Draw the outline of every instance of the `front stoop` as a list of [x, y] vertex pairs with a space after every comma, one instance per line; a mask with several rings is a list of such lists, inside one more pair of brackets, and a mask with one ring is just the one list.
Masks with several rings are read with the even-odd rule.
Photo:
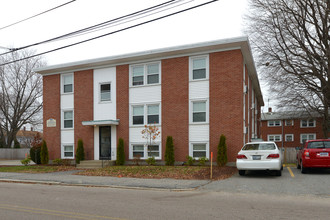
[[104, 167], [111, 166], [115, 165], [115, 160], [84, 160], [85, 161], [80, 161], [80, 164], [77, 164], [76, 168], [89, 169], [95, 169]]

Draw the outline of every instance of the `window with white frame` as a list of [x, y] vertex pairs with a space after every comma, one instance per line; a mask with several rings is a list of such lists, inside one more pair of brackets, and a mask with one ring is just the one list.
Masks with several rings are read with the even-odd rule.
[[73, 158], [74, 156], [74, 148], [73, 144], [67, 144], [63, 145], [63, 154], [64, 158]]
[[146, 123], [151, 124], [159, 124], [159, 105], [149, 105], [148, 104], [147, 109], [148, 119], [147, 117], [148, 122]]
[[206, 101], [197, 101], [192, 103], [192, 122], [206, 122]]
[[285, 141], [288, 142], [293, 142], [294, 140], [294, 135], [292, 134], [285, 134]]
[[316, 123], [314, 119], [302, 119], [301, 122], [301, 126], [302, 128], [309, 127], [315, 127]]
[[300, 143], [304, 143], [305, 141], [312, 140], [316, 139], [316, 134], [300, 134]]
[[285, 126], [293, 126], [294, 124], [293, 120], [285, 120]]
[[158, 104], [144, 104], [146, 105], [142, 105], [132, 106], [132, 125], [136, 125], [153, 124], [160, 124], [160, 105]]
[[197, 144], [192, 144], [192, 155], [193, 153], [192, 157], [195, 158], [207, 157], [207, 149], [206, 149], [207, 147], [206, 143], [195, 143]]
[[73, 74], [67, 74], [62, 76], [63, 89], [63, 93], [72, 93], [73, 91]]
[[109, 83], [101, 83], [100, 86], [100, 101], [102, 102], [111, 101], [111, 84]]
[[73, 128], [73, 111], [71, 110], [67, 111], [63, 111], [63, 128]]
[[273, 135], [268, 135], [268, 141], [271, 141], [278, 142], [282, 140], [282, 135], [276, 134], [271, 134]]
[[207, 70], [206, 65], [207, 60], [206, 57], [199, 57], [197, 58], [192, 58], [192, 78], [193, 80], [202, 79], [206, 79], [207, 77], [207, 73], [206, 75]]
[[133, 144], [132, 147], [132, 154], [133, 158], [137, 158], [145, 159], [149, 157], [153, 157], [156, 159], [160, 159], [160, 144], [153, 144], [146, 147], [142, 144]]
[[131, 75], [132, 83], [131, 81], [132, 86], [136, 86], [147, 85], [156, 84], [160, 83], [160, 63], [158, 62], [159, 63], [154, 63], [138, 65], [131, 66]]
[[133, 125], [143, 125], [144, 123], [144, 106], [133, 106], [133, 121], [132, 119]]
[[269, 120], [268, 123], [268, 127], [282, 126], [281, 125], [281, 120]]

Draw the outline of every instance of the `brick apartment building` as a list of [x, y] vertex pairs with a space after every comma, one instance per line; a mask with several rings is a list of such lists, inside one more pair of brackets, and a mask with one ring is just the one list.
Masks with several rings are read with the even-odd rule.
[[322, 119], [319, 114], [315, 113], [313, 114], [309, 114], [306, 112], [272, 112], [270, 107], [267, 113], [262, 113], [261, 118], [262, 122], [261, 129], [261, 138], [264, 140], [275, 141], [279, 147], [284, 147], [288, 148], [293, 147], [300, 147], [304, 141], [309, 140], [324, 138], [322, 127]]
[[146, 124], [155, 123], [161, 133], [152, 146], [152, 154], [158, 160], [164, 160], [166, 136], [172, 136], [174, 141], [176, 161], [185, 161], [188, 155], [198, 158], [204, 156], [209, 158], [212, 151], [216, 153], [220, 135], [224, 134], [227, 138], [228, 157], [231, 162], [235, 161], [236, 154], [245, 142], [260, 136], [260, 108], [264, 105], [257, 75], [247, 37], [236, 38], [193, 44], [129, 54], [82, 61], [41, 68], [35, 71], [43, 75], [44, 101], [43, 117], [44, 137], [49, 149], [50, 159], [61, 158], [74, 158], [77, 141], [81, 138], [84, 142], [85, 152], [88, 160], [99, 160], [105, 158], [116, 159], [116, 148], [118, 138], [123, 138], [125, 145], [125, 152], [127, 161], [139, 155], [143, 159], [148, 157], [146, 142], [142, 137], [141, 132]]

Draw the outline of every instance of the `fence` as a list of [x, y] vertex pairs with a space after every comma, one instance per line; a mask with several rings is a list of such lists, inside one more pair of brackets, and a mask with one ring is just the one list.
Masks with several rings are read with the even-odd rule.
[[291, 148], [287, 147], [289, 148], [284, 148], [284, 152], [283, 157], [284, 155], [284, 161], [282, 162], [287, 163], [296, 163], [296, 156], [297, 152], [295, 148], [289, 147]]
[[25, 158], [25, 154], [30, 152], [30, 148], [22, 148], [18, 149], [6, 148], [0, 148], [0, 159], [5, 159], [12, 160], [16, 159], [16, 160], [20, 159], [20, 160]]

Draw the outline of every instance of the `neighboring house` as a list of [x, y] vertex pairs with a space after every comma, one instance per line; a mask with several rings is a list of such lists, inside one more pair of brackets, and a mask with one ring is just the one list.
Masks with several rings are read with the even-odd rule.
[[153, 50], [148, 51], [63, 64], [41, 68], [35, 71], [43, 75], [43, 102], [44, 138], [47, 142], [51, 159], [59, 158], [74, 159], [78, 139], [83, 139], [86, 156], [88, 160], [116, 159], [117, 138], [123, 138], [125, 145], [126, 160], [139, 156], [143, 159], [148, 157], [148, 151], [141, 133], [145, 124], [154, 124], [159, 127], [161, 134], [152, 145], [152, 154], [158, 160], [164, 160], [166, 136], [172, 136], [174, 141], [176, 161], [185, 161], [188, 155], [198, 158], [205, 156], [209, 159], [212, 151], [216, 156], [220, 135], [224, 134], [227, 138], [226, 142], [229, 162], [235, 161], [236, 155], [244, 143], [260, 136], [260, 109], [264, 104], [255, 67], [247, 37], [235, 38]]
[[36, 135], [39, 133], [39, 134], [42, 139], [42, 133], [41, 133], [37, 131], [33, 131], [32, 127], [30, 131], [25, 129], [25, 127], [24, 126], [23, 130], [19, 130], [16, 135], [16, 138], [19, 143], [20, 143], [21, 147], [25, 147], [29, 148], [31, 147], [31, 143]]
[[264, 140], [275, 141], [279, 147], [300, 147], [304, 141], [316, 139], [320, 138], [324, 138], [322, 127], [322, 119], [320, 115], [316, 113], [312, 114], [308, 114], [307, 112], [272, 112], [271, 107], [267, 113], [262, 113], [261, 118], [262, 122], [261, 129], [261, 138]]

